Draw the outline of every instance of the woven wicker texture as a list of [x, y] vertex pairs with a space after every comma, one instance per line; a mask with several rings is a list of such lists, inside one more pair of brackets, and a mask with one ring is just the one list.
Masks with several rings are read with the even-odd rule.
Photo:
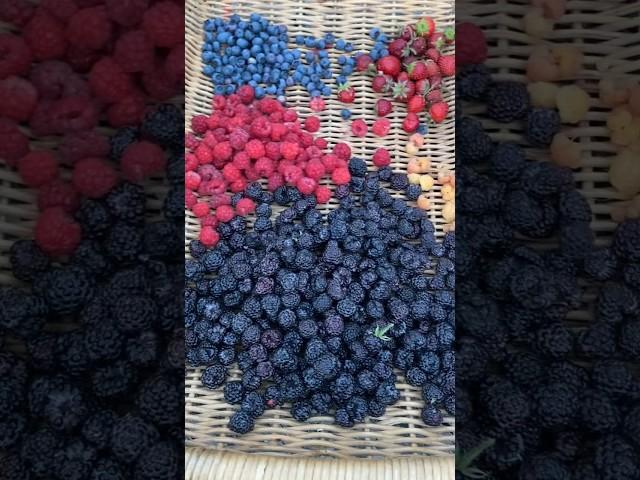
[[[489, 58], [487, 64], [499, 79], [526, 81], [525, 73], [527, 58], [538, 43], [576, 45], [584, 54], [584, 65], [578, 76], [565, 83], [569, 84], [574, 81], [591, 95], [590, 111], [586, 120], [576, 125], [563, 125], [563, 131], [571, 138], [580, 143], [583, 152], [581, 168], [575, 171], [575, 180], [579, 189], [590, 201], [594, 214], [593, 228], [600, 243], [607, 243], [616, 224], [610, 219], [611, 207], [623, 199], [608, 183], [609, 164], [617, 148], [609, 142], [606, 121], [610, 108], [604, 107], [598, 99], [598, 82], [604, 75], [640, 79], [640, 61], [638, 57], [640, 46], [640, 3], [632, 0], [607, 2], [568, 0], [567, 12], [555, 25], [554, 33], [541, 42], [528, 36], [523, 30], [522, 18], [528, 10], [530, 2], [526, 0], [499, 0], [495, 2], [484, 2], [480, 0], [462, 0], [457, 3], [457, 21], [471, 21], [483, 29], [489, 42]], [[505, 125], [487, 120], [485, 125], [490, 128], [496, 139], [523, 142], [521, 123]], [[549, 151], [528, 148], [529, 157], [537, 159], [549, 159]], [[471, 108], [467, 108], [464, 113], [478, 113]]]
[[[420, 418], [422, 399], [419, 390], [400, 383], [401, 400], [380, 419], [370, 420], [351, 429], [334, 426], [330, 417], [316, 417], [305, 423], [295, 422], [284, 409], [271, 410], [258, 420], [254, 431], [244, 436], [233, 435], [225, 426], [235, 409], [224, 402], [221, 391], [211, 391], [200, 387], [200, 369], [188, 369], [186, 379], [185, 428], [188, 445], [237, 453], [280, 455], [300, 457], [338, 457], [348, 459], [452, 454], [454, 447], [454, 422], [450, 416], [440, 428], [426, 428]], [[210, 80], [201, 75], [200, 51], [202, 43], [202, 26], [205, 19], [235, 13], [246, 17], [253, 12], [261, 13], [271, 20], [288, 25], [290, 38], [298, 34], [319, 36], [330, 31], [340, 38], [353, 42], [356, 50], [369, 50], [373, 44], [367, 33], [376, 25], [386, 32], [391, 32], [427, 13], [436, 18], [440, 27], [453, 24], [453, 4], [450, 0], [421, 2], [337, 1], [314, 2], [301, 0], [226, 2], [193, 0], [187, 3], [186, 24], [186, 98], [187, 120], [196, 114], [209, 114], [213, 88]], [[329, 141], [330, 146], [341, 140], [350, 143], [354, 155], [369, 159], [376, 148], [383, 145], [391, 151], [393, 168], [404, 169], [409, 157], [403, 150], [409, 136], [399, 127], [405, 115], [399, 106], [391, 116], [392, 128], [387, 138], [379, 139], [370, 134], [362, 139], [351, 137], [349, 123], [341, 119], [339, 113], [344, 106], [332, 97], [325, 110], [319, 114], [322, 126], [319, 134]], [[454, 168], [454, 125], [452, 112], [448, 121], [430, 130], [426, 145], [421, 152], [431, 157], [435, 174], [439, 166]], [[370, 125], [375, 118], [374, 104], [378, 96], [371, 91], [368, 78], [361, 74], [355, 74], [349, 77], [357, 92], [356, 102], [350, 106], [353, 113], [352, 119], [365, 118]], [[220, 478], [210, 469], [214, 465], [223, 465], [232, 473], [236, 462], [268, 462], [250, 459], [243, 456], [216, 457], [200, 470], [199, 460], [203, 450], [189, 450], [189, 456], [197, 465], [191, 469], [192, 478]], [[309, 114], [308, 95], [302, 89], [292, 88], [287, 93], [288, 100], [303, 118]], [[431, 218], [442, 235], [440, 188], [433, 188]], [[197, 238], [198, 222], [187, 212], [185, 240]], [[318, 464], [318, 475], [324, 471], [322, 478], [334, 478], [326, 464]], [[453, 104], [453, 83], [450, 79], [447, 86], [449, 103]], [[280, 466], [284, 474], [289, 475], [289, 467]], [[295, 463], [301, 470], [308, 463]], [[332, 51], [331, 55], [334, 62], [339, 54]], [[336, 207], [336, 203], [330, 203], [325, 210]], [[441, 478], [433, 475], [419, 478]], [[208, 472], [201, 476], [194, 476], [199, 472]], [[256, 478], [249, 473], [244, 478]], [[246, 468], [238, 464], [240, 471]]]

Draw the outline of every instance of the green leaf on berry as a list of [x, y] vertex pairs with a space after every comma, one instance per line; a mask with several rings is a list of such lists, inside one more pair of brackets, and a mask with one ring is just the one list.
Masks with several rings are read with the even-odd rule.
[[375, 337], [376, 337], [384, 341], [389, 341], [392, 339], [385, 334], [395, 325], [392, 323], [389, 324], [384, 327], [378, 326], [377, 325], [373, 333]]

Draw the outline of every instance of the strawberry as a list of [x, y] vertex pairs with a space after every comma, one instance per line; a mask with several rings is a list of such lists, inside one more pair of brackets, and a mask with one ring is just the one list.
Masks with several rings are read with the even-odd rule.
[[409, 112], [402, 125], [404, 130], [408, 133], [412, 133], [416, 131], [419, 125], [419, 118], [417, 114], [413, 112]]
[[407, 102], [415, 93], [415, 83], [409, 80], [404, 81], [400, 81], [395, 83], [393, 87], [393, 97], [396, 101], [403, 102]]
[[408, 24], [402, 28], [402, 29], [399, 35], [403, 40], [408, 41], [415, 37], [415, 29], [414, 25]]
[[432, 78], [438, 75], [440, 75], [440, 69], [437, 63], [433, 61], [429, 60], [428, 59], [425, 63], [426, 68], [427, 72], [427, 78], [431, 79]]
[[440, 87], [442, 83], [442, 78], [439, 74], [434, 76], [429, 79], [430, 83], [430, 88], [433, 89], [440, 88]]
[[425, 79], [421, 80], [419, 80], [415, 82], [415, 89], [416, 95], [420, 95], [424, 96], [428, 93], [430, 88], [430, 84], [429, 80]]
[[437, 63], [440, 69], [442, 76], [446, 77], [455, 76], [455, 70], [456, 72], [455, 63], [455, 54], [448, 55], [442, 55], [439, 59]]
[[401, 82], [409, 80], [409, 76], [407, 72], [406, 71], [402, 71], [397, 77], [396, 80], [397, 82]]
[[378, 116], [383, 117], [384, 117], [393, 111], [393, 107], [391, 102], [389, 100], [385, 99], [379, 99], [376, 103], [376, 111]]
[[444, 35], [440, 32], [436, 32], [430, 37], [429, 42], [430, 47], [437, 48], [435, 49], [441, 50], [445, 43]]
[[427, 78], [428, 74], [426, 64], [423, 62], [414, 62], [408, 66], [409, 78], [414, 81], [422, 80]]
[[440, 123], [446, 118], [448, 111], [448, 104], [444, 102], [440, 102], [432, 104], [429, 110], [429, 114], [432, 120], [436, 123]]
[[410, 43], [410, 49], [413, 54], [419, 57], [423, 57], [427, 49], [427, 40], [423, 37], [417, 37]]
[[398, 58], [404, 57], [403, 53], [407, 45], [407, 41], [401, 38], [398, 38], [389, 43], [388, 47], [389, 54]]
[[412, 54], [410, 54], [404, 58], [402, 63], [405, 68], [406, 69], [410, 64], [414, 63], [419, 60], [422, 60], [416, 56]]
[[429, 59], [435, 62], [437, 62], [440, 57], [440, 53], [437, 49], [433, 48], [429, 48], [426, 52], [425, 56]]
[[392, 55], [388, 55], [378, 60], [377, 65], [378, 70], [384, 73], [393, 77], [397, 77], [401, 70], [401, 64], [400, 60], [396, 57]]
[[430, 104], [439, 103], [443, 101], [443, 98], [442, 93], [440, 89], [432, 89], [426, 96], [427, 100]]
[[356, 62], [356, 70], [360, 72], [365, 71], [368, 69], [372, 62], [371, 56], [364, 54], [358, 56]]
[[415, 30], [417, 35], [423, 37], [430, 38], [434, 34], [436, 26], [435, 21], [430, 17], [424, 17], [416, 23]]
[[350, 85], [347, 81], [346, 83], [338, 85], [338, 100], [344, 103], [352, 103], [355, 99], [355, 92], [354, 88], [350, 86]]
[[443, 34], [445, 41], [446, 44], [451, 44], [454, 42], [455, 38], [455, 29], [452, 27], [448, 27], [444, 29]]
[[378, 93], [382, 93], [388, 91], [391, 83], [391, 79], [387, 76], [383, 75], [376, 75], [372, 81], [372, 89]]
[[420, 95], [415, 95], [409, 99], [407, 103], [407, 109], [409, 112], [413, 112], [417, 113], [422, 111], [425, 107], [425, 102], [424, 98]]

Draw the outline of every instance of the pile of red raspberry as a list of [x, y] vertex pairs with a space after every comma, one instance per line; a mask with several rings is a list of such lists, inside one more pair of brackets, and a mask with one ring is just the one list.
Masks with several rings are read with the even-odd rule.
[[[38, 189], [38, 206], [41, 211], [35, 230], [36, 243], [50, 255], [67, 255], [73, 252], [80, 241], [81, 231], [72, 216], [82, 197], [97, 198], [109, 192], [119, 180], [118, 168], [108, 161], [110, 150], [109, 139], [95, 129], [99, 126], [121, 127], [140, 124], [150, 103], [166, 100], [182, 92], [184, 72], [184, 3], [164, 0], [151, 3], [146, 0], [43, 0], [36, 5], [26, 0], [11, 0], [0, 13], [0, 20], [14, 25], [17, 33], [0, 33], [0, 160], [17, 169], [25, 185]], [[124, 153], [120, 170], [125, 178], [136, 182], [156, 171], [154, 165], [162, 167], [164, 162], [141, 157], [138, 152]], [[31, 149], [28, 137], [56, 136], [59, 147], [53, 150]], [[65, 168], [72, 168], [71, 181], [63, 180], [60, 172]]]
[[254, 92], [251, 86], [242, 86], [235, 95], [213, 97], [213, 114], [194, 116], [191, 121], [191, 133], [186, 137], [185, 178], [185, 204], [202, 223], [200, 239], [206, 246], [214, 245], [218, 239], [215, 229], [219, 222], [228, 222], [236, 215], [245, 215], [252, 212], [255, 207], [252, 200], [245, 198], [232, 207], [230, 194], [243, 192], [249, 183], [263, 180], [271, 192], [284, 185], [294, 186], [304, 194], [315, 194], [318, 203], [327, 203], [333, 194], [328, 187], [321, 184], [322, 178], [329, 178], [334, 185], [343, 185], [349, 183], [351, 178], [348, 168], [351, 150], [346, 143], [337, 143], [330, 152], [326, 151], [328, 145], [326, 140], [312, 135], [320, 127], [317, 118], [312, 116], [302, 123], [293, 109], [288, 109], [275, 99], [268, 97], [254, 101]]

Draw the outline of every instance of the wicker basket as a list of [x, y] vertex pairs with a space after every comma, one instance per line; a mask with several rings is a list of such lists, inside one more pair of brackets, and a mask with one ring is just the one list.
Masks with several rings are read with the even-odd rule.
[[[313, 478], [415, 478], [426, 479], [453, 478], [454, 422], [449, 416], [440, 428], [425, 428], [420, 418], [422, 400], [420, 391], [403, 383], [399, 384], [402, 399], [379, 420], [370, 420], [351, 429], [335, 426], [330, 417], [315, 417], [305, 423], [296, 422], [284, 409], [270, 410], [256, 422], [255, 431], [243, 436], [232, 434], [225, 425], [235, 409], [225, 402], [220, 391], [211, 391], [200, 387], [200, 369], [188, 369], [186, 375], [185, 430], [188, 448], [186, 454], [186, 479]], [[453, 3], [449, 0], [407, 2], [396, 0], [388, 2], [368, 1], [308, 1], [303, 0], [226, 2], [193, 0], [187, 2], [186, 21], [186, 118], [209, 112], [213, 88], [210, 80], [201, 75], [200, 53], [203, 21], [209, 18], [237, 13], [245, 17], [254, 12], [266, 15], [270, 20], [288, 25], [290, 37], [298, 34], [319, 36], [330, 31], [338, 37], [353, 42], [356, 50], [369, 50], [373, 43], [367, 32], [376, 25], [386, 32], [391, 32], [427, 13], [436, 18], [440, 26], [453, 25]], [[368, 160], [376, 148], [384, 145], [392, 154], [392, 167], [402, 170], [409, 159], [403, 147], [409, 138], [400, 126], [405, 114], [398, 106], [390, 116], [392, 127], [390, 134], [381, 140], [370, 134], [362, 139], [351, 137], [349, 123], [342, 120], [339, 113], [344, 106], [331, 97], [325, 110], [319, 114], [322, 126], [319, 133], [332, 145], [339, 141], [349, 141], [354, 155]], [[445, 123], [431, 128], [423, 152], [432, 158], [434, 173], [441, 167], [454, 168], [454, 126], [453, 112]], [[349, 78], [357, 92], [356, 102], [351, 105], [352, 119], [363, 118], [370, 124], [375, 118], [374, 104], [378, 96], [371, 91], [368, 78], [361, 74], [354, 74]], [[305, 118], [309, 113], [308, 96], [303, 89], [294, 88], [287, 92], [288, 102]], [[443, 223], [440, 213], [442, 203], [439, 188], [434, 188], [431, 194], [432, 208], [430, 215], [441, 236]], [[187, 212], [185, 235], [187, 241], [198, 236], [198, 222]], [[447, 83], [448, 101], [453, 104], [453, 80]], [[324, 210], [334, 209], [337, 203], [330, 203]], [[334, 60], [339, 55], [332, 50], [331, 55]]]

